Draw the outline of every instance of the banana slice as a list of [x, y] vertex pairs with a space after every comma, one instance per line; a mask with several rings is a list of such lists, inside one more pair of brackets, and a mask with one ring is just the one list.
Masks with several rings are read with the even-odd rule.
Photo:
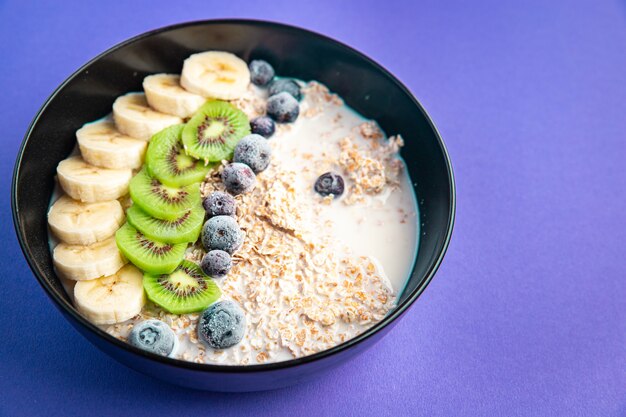
[[215, 51], [210, 51], [191, 55], [184, 62], [180, 83], [188, 91], [207, 97], [228, 100], [240, 98], [245, 94], [250, 81], [250, 74], [247, 64], [235, 55], [227, 52]]
[[114, 169], [123, 169], [125, 168], [136, 169], [142, 166], [147, 146], [146, 142], [141, 140], [135, 139], [120, 132], [116, 128], [114, 123], [110, 118], [86, 124], [76, 132], [77, 141], [83, 158], [89, 164], [100, 167]]
[[53, 233], [62, 241], [71, 245], [89, 245], [112, 237], [124, 222], [125, 216], [121, 204], [116, 200], [94, 203], [85, 203], [71, 199], [67, 196], [62, 196], [51, 207], [48, 214], [48, 223]]
[[172, 125], [183, 123], [181, 118], [156, 111], [150, 108], [144, 94], [142, 93], [129, 93], [117, 98], [113, 105], [113, 116], [117, 129], [121, 132], [134, 138], [149, 141], [154, 134]]
[[148, 104], [154, 109], [164, 113], [186, 118], [191, 117], [196, 111], [207, 100], [203, 97], [189, 92], [180, 86], [180, 76], [172, 74], [156, 74], [144, 78], [143, 86]]
[[74, 288], [74, 296], [76, 307], [88, 320], [97, 325], [119, 323], [130, 319], [140, 313], [145, 303], [145, 297], [142, 283], [143, 273], [132, 264], [128, 264], [114, 274], [93, 280], [77, 282]]
[[128, 186], [132, 176], [132, 171], [130, 168], [120, 169], [115, 169], [101, 168], [88, 164], [79, 156], [74, 156], [60, 162], [57, 168], [58, 179], [63, 190], [72, 198], [86, 202], [96, 202], [114, 200], [124, 195], [128, 192]]
[[115, 238], [111, 237], [106, 240], [89, 245], [69, 245], [65, 243], [60, 243], [54, 248], [53, 255], [54, 266], [61, 277], [77, 281], [89, 280], [114, 274], [128, 262], [118, 250]]

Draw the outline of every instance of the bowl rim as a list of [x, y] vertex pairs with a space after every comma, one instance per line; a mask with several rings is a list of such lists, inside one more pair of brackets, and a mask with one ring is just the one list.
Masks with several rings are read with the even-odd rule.
[[[188, 21], [161, 27], [134, 36], [116, 44], [89, 60], [64, 80], [49, 96], [33, 118], [24, 136], [18, 152], [13, 172], [11, 191], [11, 209], [14, 226], [21, 249], [31, 270], [40, 284], [59, 309], [68, 314], [83, 326], [111, 344], [150, 360], [154, 360], [166, 365], [199, 371], [219, 373], [249, 373], [270, 371], [293, 367], [321, 360], [349, 349], [368, 339], [398, 319], [415, 301], [421, 295], [436, 273], [448, 249], [455, 221], [456, 203], [456, 190], [453, 170], [448, 152], [439, 132], [427, 112], [406, 86], [384, 67], [363, 53], [342, 42], [317, 32], [292, 25], [272, 21], [255, 19], [224, 18]], [[339, 46], [369, 63], [404, 92], [422, 113], [433, 132], [443, 155], [450, 182], [449, 196], [450, 200], [447, 227], [442, 249], [437, 255], [435, 262], [431, 265], [422, 281], [403, 302], [398, 305], [380, 321], [362, 333], [347, 341], [315, 354], [279, 362], [248, 365], [226, 365], [198, 363], [166, 357], [139, 349], [110, 335], [80, 315], [71, 304], [57, 295], [56, 291], [39, 272], [30, 250], [25, 242], [18, 217], [17, 206], [17, 179], [27, 143], [35, 126], [51, 102], [67, 84], [76, 78], [90, 65], [115, 51], [142, 39], [161, 33], [192, 26], [214, 25], [215, 24], [239, 24], [272, 28], [299, 32]], [[415, 268], [414, 259], [411, 275]]]

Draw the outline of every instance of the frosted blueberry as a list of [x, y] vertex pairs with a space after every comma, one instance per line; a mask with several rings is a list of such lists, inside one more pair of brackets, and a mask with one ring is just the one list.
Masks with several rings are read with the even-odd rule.
[[172, 354], [175, 348], [176, 336], [170, 327], [162, 321], [152, 319], [146, 320], [136, 324], [129, 333], [128, 342], [132, 345], [141, 349], [164, 356], [168, 356]]
[[204, 273], [213, 278], [221, 278], [228, 274], [232, 266], [232, 261], [230, 255], [226, 252], [222, 250], [211, 250], [205, 254], [201, 261], [200, 266]]
[[202, 314], [199, 320], [198, 329], [198, 335], [201, 340], [209, 346], [215, 349], [224, 349], [234, 346], [242, 340], [244, 335], [246, 322], [244, 314], [242, 310], [238, 305], [231, 301], [221, 301], [212, 305], [206, 310]]
[[299, 105], [296, 99], [290, 94], [286, 92], [282, 92], [270, 97], [267, 102], [267, 114], [279, 123], [287, 123], [294, 122], [297, 118], [299, 114]]
[[249, 69], [252, 83], [258, 86], [264, 86], [268, 84], [273, 78], [275, 74], [273, 67], [267, 62], [262, 60], [252, 60], [249, 65]]
[[207, 214], [212, 217], [213, 216], [223, 215], [234, 216], [236, 211], [236, 202], [234, 198], [230, 195], [226, 193], [219, 191], [215, 191], [203, 200], [203, 206]]
[[256, 181], [256, 176], [250, 167], [242, 163], [233, 162], [225, 167], [222, 173], [222, 180], [227, 190], [231, 193], [237, 195], [251, 190], [254, 188]]
[[260, 135], [254, 134], [250, 134], [241, 139], [237, 144], [234, 150], [234, 154], [233, 161], [248, 165], [254, 172], [256, 174], [266, 169], [270, 162], [271, 154], [271, 149], [266, 139]]
[[251, 130], [252, 133], [261, 135], [266, 138], [270, 138], [275, 132], [275, 123], [270, 117], [266, 116], [261, 116], [254, 119], [250, 122]]
[[210, 218], [203, 226], [201, 239], [204, 247], [208, 251], [218, 249], [227, 252], [231, 254], [239, 248], [243, 242], [244, 236], [235, 219], [230, 216], [221, 215]]
[[301, 90], [299, 86], [295, 81], [291, 79], [282, 78], [273, 81], [270, 85], [268, 91], [269, 96], [273, 96], [282, 92], [286, 92], [293, 96], [296, 100], [300, 101], [302, 97]]

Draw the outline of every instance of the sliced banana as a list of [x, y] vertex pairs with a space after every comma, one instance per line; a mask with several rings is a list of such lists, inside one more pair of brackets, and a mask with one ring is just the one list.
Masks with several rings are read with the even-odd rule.
[[98, 325], [118, 323], [128, 320], [140, 313], [145, 303], [145, 297], [142, 283], [143, 273], [132, 264], [128, 264], [114, 274], [93, 280], [77, 282], [74, 288], [74, 298], [77, 309], [93, 323]]
[[154, 109], [164, 113], [174, 115], [183, 118], [191, 117], [196, 111], [206, 100], [204, 97], [190, 92], [181, 87], [180, 82], [180, 76], [173, 74], [156, 74], [145, 77], [143, 82], [143, 86], [148, 104]]
[[74, 156], [60, 162], [57, 168], [58, 179], [63, 190], [72, 198], [86, 202], [94, 202], [114, 200], [124, 195], [128, 192], [128, 186], [132, 176], [132, 171], [130, 168], [120, 169], [110, 169], [97, 167], [89, 164], [79, 156]]
[[117, 130], [112, 119], [105, 119], [98, 121], [86, 124], [76, 132], [77, 141], [83, 158], [89, 164], [100, 167], [114, 169], [123, 169], [125, 168], [136, 169], [142, 166], [147, 146], [147, 142], [133, 138], [122, 133]]
[[89, 245], [112, 237], [124, 222], [125, 216], [120, 202], [116, 200], [94, 203], [84, 203], [73, 199], [67, 196], [62, 196], [51, 207], [48, 214], [48, 223], [55, 236], [65, 243], [72, 245]]
[[119, 251], [116, 242], [115, 237], [111, 237], [106, 240], [88, 245], [69, 245], [65, 243], [60, 243], [54, 248], [53, 255], [53, 262], [56, 269], [61, 277], [77, 281], [90, 280], [114, 274], [128, 262]]
[[134, 138], [149, 141], [154, 134], [172, 125], [182, 123], [182, 118], [175, 116], [166, 114], [156, 111], [149, 107], [144, 93], [129, 93], [117, 98], [113, 105], [113, 116], [117, 129], [121, 132]]
[[184, 62], [180, 83], [186, 90], [206, 97], [227, 100], [237, 99], [244, 95], [250, 82], [250, 74], [247, 64], [242, 60], [232, 53], [217, 51], [210, 51], [191, 55]]

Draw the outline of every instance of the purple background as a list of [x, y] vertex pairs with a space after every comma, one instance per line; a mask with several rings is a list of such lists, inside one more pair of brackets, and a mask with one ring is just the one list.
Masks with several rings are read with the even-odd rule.
[[[36, 8], [17, 1], [0, 1], [0, 63], [1, 178], [2, 289], [0, 293], [0, 415], [112, 416], [117, 415], [272, 415], [579, 416], [626, 416], [626, 264], [625, 260], [626, 60], [626, 1], [526, 1], [513, 5], [500, 1], [424, 1], [417, 5], [386, 0], [362, 2], [316, 1], [313, 7], [293, 1], [238, 2], [222, 1], [146, 1], [125, 5], [121, 2], [40, 2]], [[458, 191], [457, 223], [448, 255], [432, 284], [395, 329], [378, 346], [344, 368], [316, 381], [275, 392], [226, 395], [190, 391], [144, 377], [114, 362], [83, 339], [61, 317], [33, 278], [19, 249], [11, 223], [9, 203], [10, 179], [16, 152], [31, 119], [53, 89], [83, 63], [114, 44], [139, 33], [167, 24], [213, 17], [247, 17], [288, 22], [332, 36], [360, 50], [393, 71], [415, 94], [432, 116], [447, 143], [455, 169]]]

